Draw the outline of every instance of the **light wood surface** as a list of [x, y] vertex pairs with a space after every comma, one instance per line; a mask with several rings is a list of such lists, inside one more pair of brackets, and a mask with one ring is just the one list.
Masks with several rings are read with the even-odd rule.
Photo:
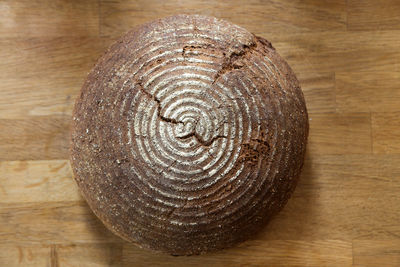
[[[400, 266], [400, 0], [350, 0], [273, 0], [269, 1], [251, 0], [244, 1], [186, 0], [163, 1], [149, 0], [130, 1], [120, 0], [0, 0], [0, 266], [363, 266]], [[145, 250], [127, 243], [110, 233], [92, 213], [80, 195], [73, 180], [68, 159], [68, 134], [73, 104], [87, 73], [107, 46], [131, 27], [153, 19], [179, 13], [200, 13], [230, 20], [271, 41], [278, 51], [292, 66], [300, 81], [305, 94], [310, 116], [310, 132], [307, 156], [301, 179], [293, 196], [282, 212], [254, 238], [231, 249], [199, 256], [175, 257]]]

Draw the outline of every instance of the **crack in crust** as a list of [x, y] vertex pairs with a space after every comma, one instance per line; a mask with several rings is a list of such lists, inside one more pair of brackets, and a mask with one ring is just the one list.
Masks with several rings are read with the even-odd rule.
[[239, 51], [233, 51], [229, 56], [225, 56], [224, 61], [221, 68], [217, 73], [214, 78], [214, 80], [211, 84], [215, 84], [219, 78], [220, 78], [227, 73], [233, 71], [231, 70], [241, 69], [244, 65], [243, 61], [242, 60], [246, 58], [250, 53], [256, 49], [257, 45], [257, 41], [253, 41], [250, 45], [243, 45]]
[[271, 137], [267, 135], [264, 131], [261, 131], [259, 137], [250, 139], [249, 143], [245, 143], [241, 144], [242, 148], [241, 153], [239, 157], [239, 161], [244, 162], [246, 162], [251, 165], [254, 165], [258, 163], [259, 159], [263, 157], [263, 155], [267, 155], [271, 149], [269, 140]]
[[148, 97], [157, 103], [157, 117], [161, 119], [163, 121], [175, 124], [184, 123], [181, 121], [179, 121], [172, 118], [164, 117], [161, 113], [161, 104], [159, 99], [155, 96], [151, 94], [147, 91], [144, 88], [141, 81], [139, 81], [136, 83], [140, 90], [142, 92]]
[[206, 141], [196, 132], [194, 131], [186, 135], [177, 138], [181, 139], [185, 139], [187, 138], [194, 137], [204, 146], [209, 146], [215, 141], [218, 139], [223, 138], [227, 138], [227, 136], [222, 135], [218, 135], [214, 137], [208, 141]]
[[[145, 90], [143, 86], [142, 81], [139, 81], [136, 83], [139, 88], [140, 91], [144, 93], [147, 97], [156, 102], [157, 106], [157, 117], [162, 121], [174, 124], [181, 124], [185, 125], [185, 123], [181, 121], [177, 120], [173, 118], [166, 117], [161, 114], [161, 101], [156, 96], [151, 94], [146, 90]], [[227, 136], [221, 135], [217, 135], [215, 136], [211, 139], [207, 141], [202, 138], [196, 131], [194, 131], [186, 135], [178, 137], [176, 138], [182, 139], [186, 139], [192, 137], [193, 137], [202, 145], [206, 147], [208, 147], [214, 143], [214, 141], [215, 141], [221, 138], [227, 138]]]

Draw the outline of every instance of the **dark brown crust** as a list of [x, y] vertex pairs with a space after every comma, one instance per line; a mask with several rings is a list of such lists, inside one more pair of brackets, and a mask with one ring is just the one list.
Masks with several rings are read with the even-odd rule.
[[292, 70], [267, 40], [253, 35], [242, 28], [225, 21], [203, 16], [178, 15], [151, 22], [132, 30], [111, 46], [89, 74], [75, 105], [71, 138], [71, 161], [75, 178], [90, 207], [109, 229], [123, 238], [141, 246], [178, 255], [196, 254], [231, 246], [246, 239], [258, 230], [285, 205], [296, 185], [303, 163], [308, 133], [308, 119], [304, 98], [298, 82]]

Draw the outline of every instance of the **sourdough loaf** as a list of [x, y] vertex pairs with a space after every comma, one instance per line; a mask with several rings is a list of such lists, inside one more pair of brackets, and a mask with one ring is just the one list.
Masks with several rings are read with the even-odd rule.
[[71, 150], [71, 161], [76, 181], [90, 207], [105, 225], [116, 234], [141, 246], [177, 255], [192, 254], [228, 247], [246, 239], [258, 230], [285, 205], [296, 185], [303, 163], [308, 132], [308, 120], [304, 98], [298, 82], [293, 72], [268, 41], [226, 21], [200, 15], [178, 15], [154, 21], [140, 26], [129, 32], [107, 50], [87, 77], [74, 108]]

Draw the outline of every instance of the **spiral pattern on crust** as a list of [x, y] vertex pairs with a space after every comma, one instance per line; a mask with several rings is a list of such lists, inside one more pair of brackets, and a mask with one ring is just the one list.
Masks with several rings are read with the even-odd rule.
[[303, 161], [308, 130], [307, 115], [304, 99], [296, 78], [290, 68], [279, 56], [269, 42], [233, 24], [210, 17], [179, 15], [152, 22], [131, 31], [111, 47], [99, 61], [86, 80], [75, 106], [72, 136], [71, 160], [76, 180], [84, 196], [95, 213], [113, 232], [142, 246], [177, 254], [190, 254], [227, 247], [245, 239], [259, 228], [285, 204], [296, 184]]

